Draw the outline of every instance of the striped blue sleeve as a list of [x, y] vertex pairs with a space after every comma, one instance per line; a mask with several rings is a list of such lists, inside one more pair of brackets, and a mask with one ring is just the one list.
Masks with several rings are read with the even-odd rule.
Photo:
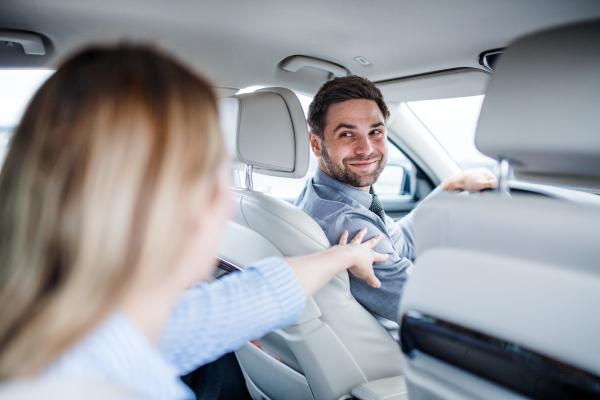
[[42, 372], [43, 377], [53, 379], [64, 379], [70, 382], [77, 379], [110, 382], [131, 392], [131, 398], [138, 398], [158, 400], [170, 399], [187, 400], [196, 398], [193, 392], [183, 384], [175, 367], [165, 361], [163, 356], [133, 320], [125, 313], [115, 312], [82, 340], [64, 353]]
[[243, 271], [230, 274], [215, 282], [196, 287], [185, 292], [176, 306], [161, 336], [159, 347], [165, 359], [177, 367], [182, 375], [218, 358], [224, 354], [240, 348], [246, 341], [259, 338], [273, 330], [290, 324], [296, 320], [303, 311], [306, 300], [304, 292], [290, 266], [281, 258], [272, 257], [261, 261]]

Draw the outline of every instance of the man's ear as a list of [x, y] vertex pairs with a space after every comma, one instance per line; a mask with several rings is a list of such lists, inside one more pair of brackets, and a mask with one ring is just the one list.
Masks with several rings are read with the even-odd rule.
[[309, 138], [311, 149], [316, 157], [321, 157], [322, 153], [321, 150], [321, 145], [320, 141], [316, 135], [311, 131], [310, 133], [309, 131]]

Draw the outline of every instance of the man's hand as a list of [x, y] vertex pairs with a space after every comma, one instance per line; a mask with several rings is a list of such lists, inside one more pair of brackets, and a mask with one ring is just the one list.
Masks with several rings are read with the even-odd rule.
[[495, 188], [497, 184], [497, 180], [494, 174], [486, 168], [478, 168], [460, 172], [447, 178], [442, 182], [441, 187], [449, 192], [458, 191], [463, 191], [478, 192], [484, 189], [488, 189]]

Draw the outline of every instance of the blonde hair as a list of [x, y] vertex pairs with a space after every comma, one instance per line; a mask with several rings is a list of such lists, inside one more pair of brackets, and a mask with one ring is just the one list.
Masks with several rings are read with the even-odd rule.
[[222, 153], [222, 141], [219, 131], [215, 97], [207, 82], [170, 58], [148, 47], [122, 45], [115, 47], [97, 47], [86, 50], [66, 61], [33, 97], [16, 132], [0, 177], [0, 380], [36, 374], [110, 315], [138, 283], [157, 279], [167, 274], [191, 228], [193, 206], [202, 207], [202, 201], [196, 193], [210, 193]]

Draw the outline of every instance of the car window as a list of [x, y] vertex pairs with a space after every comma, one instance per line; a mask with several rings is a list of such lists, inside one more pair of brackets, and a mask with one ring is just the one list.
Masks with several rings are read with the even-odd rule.
[[[462, 169], [467, 169], [479, 167], [486, 167], [498, 175], [499, 171], [499, 165], [497, 161], [478, 151], [474, 142], [477, 124], [484, 96], [476, 96], [457, 98], [407, 102], [407, 106], [432, 134]], [[591, 193], [600, 194], [596, 189], [567, 185], [554, 185], [548, 184], [544, 186], [553, 186]], [[509, 179], [513, 181], [525, 182], [516, 178], [511, 169]]]
[[49, 70], [0, 70], [0, 165], [2, 165], [6, 156], [12, 136], [28, 103], [35, 92], [48, 78], [55, 71]]
[[427, 128], [459, 166], [463, 169], [469, 169], [479, 167], [486, 167], [497, 173], [498, 167], [497, 161], [479, 152], [475, 146], [474, 141], [477, 124], [484, 96], [472, 96], [459, 98], [407, 102], [409, 108]]

